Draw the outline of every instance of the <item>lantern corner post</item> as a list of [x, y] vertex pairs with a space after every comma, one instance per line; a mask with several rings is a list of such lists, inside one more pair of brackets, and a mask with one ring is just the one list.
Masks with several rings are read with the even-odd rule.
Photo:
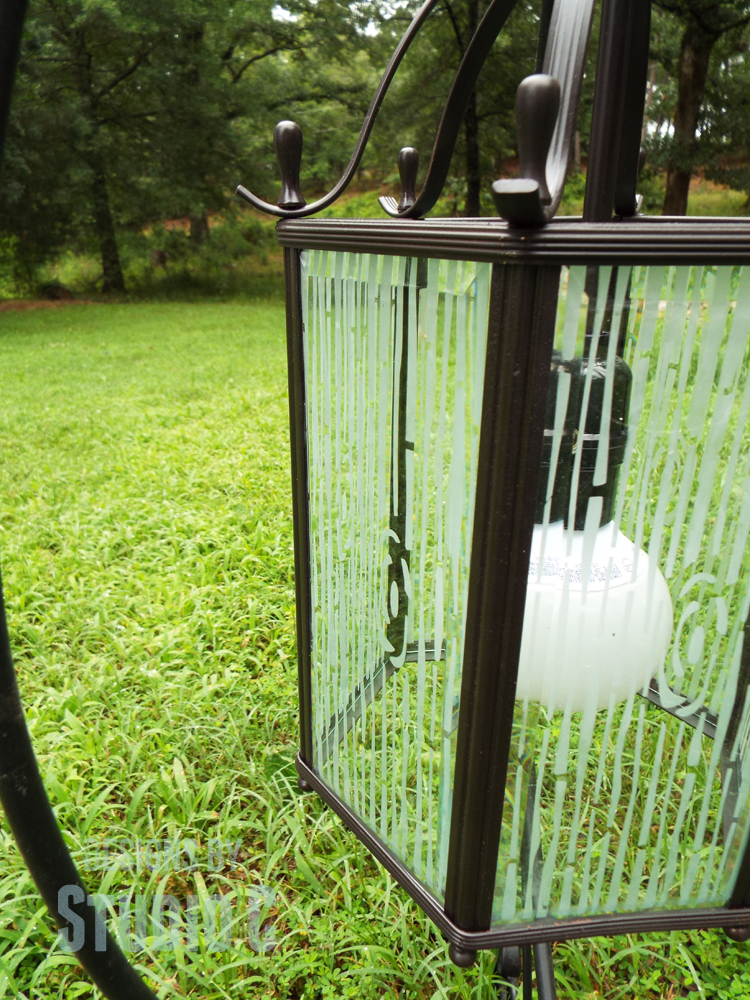
[[[290, 431], [291, 472], [292, 488], [296, 610], [296, 635], [298, 670], [300, 729], [299, 759], [308, 767], [312, 767], [311, 617], [309, 506], [305, 381], [300, 250], [292, 247], [284, 247], [284, 256]], [[307, 779], [300, 773], [297, 784], [302, 791], [311, 791], [312, 787]]]
[[[488, 931], [491, 925], [507, 771], [509, 760], [528, 571], [544, 428], [545, 410], [561, 267], [553, 265], [494, 264], [492, 276], [465, 642], [444, 912], [461, 931]], [[455, 954], [465, 965], [469, 955]]]
[[[729, 910], [750, 910], [750, 835], [748, 839], [738, 863], [738, 868], [733, 890], [727, 905]], [[750, 924], [745, 924], [738, 921], [738, 927], [727, 928], [728, 935], [734, 939], [744, 941], [750, 939]]]

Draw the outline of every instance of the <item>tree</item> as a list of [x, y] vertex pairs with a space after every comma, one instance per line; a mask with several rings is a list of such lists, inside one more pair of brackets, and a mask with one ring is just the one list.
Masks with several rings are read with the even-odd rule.
[[702, 114], [701, 127], [701, 140], [709, 139], [709, 158], [705, 168], [706, 174], [710, 179], [747, 193], [750, 205], [750, 64], [747, 38], [740, 37], [733, 40], [733, 44], [724, 44], [714, 68]]
[[667, 178], [663, 212], [667, 215], [682, 215], [686, 213], [691, 175], [699, 156], [697, 134], [706, 95], [712, 56], [720, 39], [739, 36], [750, 21], [750, 2], [746, 0], [657, 0], [658, 6], [676, 17], [682, 27], [676, 64], [677, 88], [676, 104], [672, 123], [673, 129], [667, 161]]
[[14, 108], [1, 213], [3, 232], [13, 240], [28, 272], [75, 233], [94, 233], [101, 260], [104, 292], [125, 290], [117, 231], [124, 226], [138, 226], [175, 215], [188, 215], [197, 220], [196, 232], [207, 212], [222, 207], [241, 177], [265, 174], [249, 156], [248, 129], [262, 119], [270, 134], [267, 103], [259, 107], [255, 91], [260, 66], [303, 55], [325, 24], [329, 35], [347, 20], [333, 0], [293, 0], [288, 15], [280, 18], [275, 0], [257, 0], [231, 7], [225, 0], [170, 0], [154, 5], [142, 0], [33, 0], [30, 10]]

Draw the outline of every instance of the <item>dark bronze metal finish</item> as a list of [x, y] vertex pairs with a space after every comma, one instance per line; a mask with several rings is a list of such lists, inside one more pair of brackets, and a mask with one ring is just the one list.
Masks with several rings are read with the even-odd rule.
[[296, 623], [300, 717], [300, 752], [304, 760], [311, 765], [313, 760], [311, 670], [310, 552], [307, 442], [306, 435], [306, 405], [304, 377], [300, 263], [298, 251], [287, 248], [284, 252], [286, 288], [286, 304], [291, 456], [296, 600]]
[[542, 205], [547, 206], [552, 201], [546, 178], [546, 163], [560, 107], [560, 85], [556, 79], [546, 74], [535, 74], [525, 79], [518, 88], [515, 107], [520, 176], [537, 181]]
[[436, 137], [431, 160], [422, 190], [413, 205], [401, 213], [394, 199], [379, 198], [380, 205], [391, 216], [403, 218], [420, 218], [432, 209], [440, 196], [447, 178], [453, 152], [464, 118], [470, 97], [483, 67], [495, 41], [518, 0], [492, 0], [467, 48], [457, 73], [446, 103]]
[[750, 260], [750, 220], [746, 218], [713, 220], [714, 225], [707, 225], [708, 220], [692, 217], [677, 218], [640, 216], [634, 219], [594, 224], [582, 222], [580, 218], [562, 217], [539, 229], [522, 230], [497, 219], [441, 219], [399, 222], [371, 219], [314, 219], [282, 222], [276, 229], [281, 246], [309, 249], [318, 249], [524, 264], [618, 264], [624, 266], [639, 264], [743, 264]]
[[560, 85], [555, 78], [545, 74], [536, 74], [526, 78], [518, 88], [515, 107], [519, 161], [519, 179], [497, 181], [492, 186], [493, 198], [499, 214], [513, 225], [542, 225], [548, 220], [544, 210], [552, 201], [546, 175], [547, 161], [560, 107]]
[[[492, 194], [500, 214], [517, 226], [542, 226], [553, 218], [561, 201], [576, 128], [584, 68], [593, 12], [593, 0], [545, 0], [542, 11], [537, 62], [538, 73], [522, 82], [517, 96], [517, 114], [520, 178], [496, 181]], [[614, 0], [606, 5], [600, 54], [601, 88], [598, 84], [591, 143], [595, 146], [611, 140], [604, 171], [595, 172], [591, 195], [587, 188], [588, 220], [609, 218], [600, 201], [612, 205], [615, 182], [623, 215], [635, 213], [630, 192], [634, 187], [638, 161], [632, 149], [640, 137], [645, 78], [644, 39], [646, 56], [651, 0]], [[444, 187], [452, 156], [472, 91], [495, 41], [518, 0], [492, 0], [466, 50], [445, 105], [422, 190], [416, 196], [416, 152], [409, 147], [404, 160], [399, 156], [402, 185], [402, 198], [380, 197], [380, 205], [389, 216], [405, 219], [421, 218], [434, 207]], [[295, 123], [283, 122], [276, 127], [275, 139], [282, 179], [282, 190], [277, 207], [261, 199], [240, 185], [237, 194], [261, 211], [284, 218], [308, 217], [333, 203], [349, 184], [364, 153], [375, 119], [398, 66], [437, 0], [428, 0], [417, 13], [391, 59], [371, 103], [349, 163], [339, 181], [326, 196], [307, 206], [299, 189], [299, 165], [301, 154], [301, 133]], [[606, 106], [615, 97], [615, 116], [607, 116]], [[621, 139], [623, 108], [627, 134]], [[622, 46], [622, 32], [634, 43]], [[626, 70], [629, 53], [633, 64]]]
[[523, 963], [523, 967], [527, 970], [527, 974], [524, 978], [523, 985], [523, 1000], [533, 1000], [533, 993], [531, 980], [532, 958], [532, 945], [526, 944], [522, 947]]
[[553, 963], [551, 949], [548, 943], [538, 943], [533, 945], [534, 963], [536, 973], [537, 993], [539, 1000], [557, 1000]]
[[688, 698], [681, 696], [676, 692], [671, 693], [682, 700], [675, 705], [665, 705], [662, 701], [659, 691], [659, 685], [656, 680], [652, 680], [648, 689], [642, 692], [643, 696], [653, 704], [689, 725], [693, 728], [697, 728], [702, 722], [702, 734], [708, 738], [715, 738], [718, 721], [717, 717], [706, 708], [702, 707], [691, 713], [686, 714], [685, 710], [690, 703]]
[[619, 913], [588, 917], [549, 918], [525, 923], [515, 923], [478, 932], [469, 932], [458, 926], [449, 918], [440, 902], [369, 828], [322, 780], [298, 755], [296, 762], [298, 774], [312, 787], [433, 922], [449, 941], [464, 950], [476, 952], [480, 950], [621, 934], [656, 932], [666, 930], [689, 930], [713, 927], [736, 927], [750, 924], [750, 907], [739, 910], [731, 910], [721, 907], [679, 911], [675, 910]]
[[415, 191], [419, 164], [419, 155], [417, 149], [413, 147], [405, 147], [400, 150], [398, 158], [398, 166], [402, 189], [402, 195], [398, 205], [398, 212], [404, 212], [412, 207], [416, 200], [416, 195]]
[[470, 949], [465, 949], [455, 944], [451, 943], [449, 946], [449, 956], [454, 965], [461, 968], [467, 968], [473, 965], [477, 956], [477, 952]]
[[[545, 31], [546, 18], [549, 17], [544, 54], [539, 71], [556, 80], [560, 88], [560, 106], [543, 174], [552, 198], [548, 204], [543, 201], [540, 191], [532, 186], [533, 179], [520, 168], [520, 179], [496, 181], [492, 188], [493, 197], [500, 216], [518, 226], [541, 226], [553, 219], [562, 198], [576, 130], [584, 68], [593, 12], [593, 0], [556, 0], [550, 13], [543, 6], [541, 30]], [[542, 130], [549, 114], [549, 102], [549, 97], [516, 105], [519, 153], [526, 134], [532, 135], [537, 128]], [[519, 90], [525, 86], [525, 80]]]
[[15, 676], [3, 602], [2, 585], [0, 581], [0, 801], [23, 858], [52, 917], [60, 930], [72, 929], [70, 918], [60, 912], [59, 892], [65, 887], [75, 887], [81, 901], [70, 903], [70, 909], [83, 921], [83, 940], [81, 949], [74, 954], [104, 995], [111, 1000], [154, 1000], [154, 994], [132, 967], [107, 930], [103, 950], [98, 950], [95, 908], [86, 904], [88, 893], [67, 847], [43, 784], [27, 727]]
[[[583, 215], [586, 222], [605, 222], [612, 217], [618, 170], [626, 90], [629, 73], [628, 60], [633, 19], [631, 15], [633, 0], [608, 0], [603, 5], [599, 44], [594, 102], [589, 147], [589, 161]], [[645, 92], [645, 75], [641, 100], [642, 109]], [[640, 124], [638, 130], [638, 141], [640, 146]]]
[[520, 177], [511, 179], [496, 181], [491, 188], [493, 200], [500, 216], [515, 226], [533, 228], [540, 227], [548, 223], [547, 214], [541, 201], [538, 180]]
[[560, 268], [531, 267], [505, 268], [493, 269], [470, 572], [446, 887], [445, 910], [453, 922], [467, 930], [480, 931], [490, 926], [526, 594], [516, 581], [527, 578], [536, 499]]
[[274, 130], [273, 140], [283, 186], [277, 204], [284, 209], [295, 209], [303, 207], [306, 202], [300, 191], [300, 171], [303, 141], [301, 127], [292, 121], [282, 121], [277, 124]]
[[641, 167], [641, 135], [647, 78], [651, 19], [651, 0], [632, 0], [629, 48], [622, 115], [622, 123], [614, 198], [614, 213], [622, 217], [633, 217], [639, 209], [639, 197], [636, 193], [637, 180]]
[[[732, 894], [727, 905], [730, 911], [750, 908], [750, 839], [746, 843], [744, 852], [738, 863], [739, 868]], [[750, 926], [750, 920], [738, 920], [733, 923], [733, 927]]]
[[1, 169], [6, 130], [9, 116], [11, 98], [15, 74], [20, 48], [23, 25], [29, 0], [3, 0], [0, 4], [0, 167]]

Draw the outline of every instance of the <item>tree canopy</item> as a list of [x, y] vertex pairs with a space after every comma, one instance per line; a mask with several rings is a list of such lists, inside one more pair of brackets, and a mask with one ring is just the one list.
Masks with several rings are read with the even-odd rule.
[[[157, 5], [138, 0], [31, 0], [16, 88], [0, 198], [0, 242], [12, 250], [17, 274], [29, 277], [64, 247], [97, 246], [104, 292], [124, 290], [120, 235], [173, 217], [189, 217], [195, 240], [201, 240], [209, 214], [226, 208], [239, 181], [275, 201], [277, 182], [270, 135], [279, 118], [297, 119], [304, 131], [303, 187], [311, 193], [329, 188], [345, 166], [380, 74], [417, 6], [416, 1], [338, 0], [165, 0]], [[665, 211], [684, 213], [691, 174], [697, 167], [719, 180], [750, 188], [750, 95], [746, 55], [750, 0], [657, 0], [652, 39], [652, 70], [644, 135], [655, 169], [666, 169]], [[415, 144], [426, 167], [443, 104], [467, 43], [486, 7], [486, 0], [440, 0], [397, 75], [360, 170], [360, 184], [374, 186], [395, 174], [398, 148]], [[513, 169], [515, 155], [514, 94], [520, 80], [534, 70], [539, 0], [520, 0], [485, 66], [467, 111], [448, 186], [455, 208], [472, 216], [491, 209], [487, 195], [491, 181]], [[585, 162], [592, 73], [588, 73], [581, 112], [579, 149]], [[597, 50], [595, 27], [590, 59]]]

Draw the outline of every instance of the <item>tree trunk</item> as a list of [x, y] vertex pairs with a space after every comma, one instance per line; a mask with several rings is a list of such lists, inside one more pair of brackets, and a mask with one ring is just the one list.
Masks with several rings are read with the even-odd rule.
[[189, 216], [190, 228], [190, 239], [193, 244], [197, 246], [201, 245], [210, 235], [209, 221], [206, 211], [199, 215], [192, 214]]
[[692, 22], [687, 27], [683, 36], [678, 69], [678, 98], [674, 121], [674, 141], [669, 161], [663, 215], [686, 215], [690, 181], [697, 148], [696, 132], [699, 116], [705, 93], [707, 75], [710, 57], [718, 36], [706, 33]]
[[92, 199], [95, 223], [100, 249], [103, 277], [102, 291], [106, 293], [126, 291], [119, 254], [103, 161], [99, 153], [94, 153], [91, 159], [92, 179]]
[[[476, 88], [471, 94], [464, 121], [466, 148], [466, 182], [467, 188], [465, 213], [466, 217], [477, 217], [481, 215], [480, 206], [481, 176], [479, 140], [479, 124]], [[480, 19], [479, 0], [471, 0], [468, 4], [468, 16], [466, 36], [467, 46], [473, 37]]]

